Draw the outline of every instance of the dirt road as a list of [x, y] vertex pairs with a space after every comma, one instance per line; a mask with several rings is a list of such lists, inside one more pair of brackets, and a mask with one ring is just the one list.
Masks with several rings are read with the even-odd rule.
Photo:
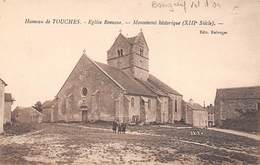
[[[5, 137], [0, 138], [0, 164], [89, 164], [244, 164], [257, 164], [257, 157], [258, 153], [255, 143], [249, 143], [248, 139], [241, 139], [237, 146], [228, 135], [220, 133], [207, 133], [212, 134], [218, 139], [218, 135], [225, 139], [221, 141], [213, 140], [206, 142], [204, 136], [186, 136], [191, 134], [188, 129], [180, 130], [169, 128], [160, 128], [148, 126], [142, 127], [135, 127], [127, 129], [132, 133], [122, 134], [114, 134], [109, 129], [90, 126], [84, 126], [77, 124], [43, 124], [39, 126], [38, 131], [24, 135]], [[186, 141], [192, 141], [196, 143], [204, 143], [211, 146], [216, 146], [215, 148], [184, 142]], [[223, 145], [232, 150], [222, 150], [216, 148]], [[244, 151], [242, 152], [233, 152], [233, 151]]]

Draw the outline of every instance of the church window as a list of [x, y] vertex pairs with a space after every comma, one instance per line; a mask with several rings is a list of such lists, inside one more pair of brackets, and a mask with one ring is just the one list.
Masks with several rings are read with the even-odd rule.
[[150, 111], [151, 107], [151, 100], [149, 98], [148, 103], [148, 108]]
[[140, 49], [140, 55], [143, 56], [143, 49]]
[[131, 99], [131, 106], [134, 107], [134, 101], [135, 101], [133, 96]]
[[175, 112], [177, 112], [177, 106], [178, 108], [177, 104], [177, 100], [175, 100]]
[[124, 55], [123, 50], [124, 49], [118, 49], [117, 52], [119, 57]]
[[87, 96], [88, 92], [87, 88], [83, 87], [85, 88], [82, 88], [81, 94], [83, 95], [81, 96]]
[[257, 103], [257, 111], [260, 111], [260, 103]]

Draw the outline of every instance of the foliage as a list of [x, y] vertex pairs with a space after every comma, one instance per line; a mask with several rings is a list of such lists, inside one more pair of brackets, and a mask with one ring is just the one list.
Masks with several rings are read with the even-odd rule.
[[33, 109], [34, 107], [37, 111], [42, 112], [43, 111], [42, 104], [40, 101], [38, 101], [34, 104]]

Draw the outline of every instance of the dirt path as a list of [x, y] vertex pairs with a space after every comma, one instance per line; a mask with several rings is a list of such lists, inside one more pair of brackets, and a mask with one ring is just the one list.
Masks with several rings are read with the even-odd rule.
[[209, 130], [213, 130], [215, 131], [227, 133], [236, 135], [245, 137], [256, 140], [260, 141], [260, 136], [258, 135], [248, 133], [244, 132], [237, 131], [233, 130], [226, 129], [214, 128], [208, 128]]

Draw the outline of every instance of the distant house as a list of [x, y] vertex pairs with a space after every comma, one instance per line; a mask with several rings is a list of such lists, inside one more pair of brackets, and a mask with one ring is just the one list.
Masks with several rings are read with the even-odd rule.
[[206, 107], [208, 114], [208, 126], [211, 127], [215, 126], [215, 114], [214, 107], [211, 103], [210, 105]]
[[55, 103], [57, 103], [56, 99], [53, 100], [48, 100], [43, 103], [42, 106], [43, 111], [42, 112], [44, 116], [43, 117], [43, 121], [46, 122], [53, 122], [57, 120], [56, 118], [57, 116], [58, 115], [54, 113], [58, 111], [55, 111], [55, 108], [57, 104]]
[[4, 94], [5, 98], [4, 111], [4, 124], [6, 123], [10, 123], [11, 121], [11, 108], [14, 101], [15, 101], [12, 97], [11, 93], [6, 93]]
[[32, 107], [17, 107], [13, 110], [12, 115], [12, 121], [16, 122], [27, 123], [41, 123], [43, 119], [43, 114], [38, 111]]
[[0, 77], [0, 134], [3, 133], [4, 129], [3, 131], [4, 117], [4, 103], [5, 105], [4, 93], [5, 87], [8, 85], [4, 82], [6, 81], [3, 81]]
[[208, 115], [207, 110], [200, 105], [201, 104], [195, 103], [191, 100], [188, 102], [187, 102], [185, 107], [186, 115], [185, 123], [191, 125], [195, 127], [201, 127], [199, 128], [207, 127], [208, 125]]
[[240, 115], [246, 112], [253, 111], [260, 111], [260, 86], [252, 86], [254, 87], [249, 87], [231, 88], [217, 89], [216, 93], [215, 102], [215, 118], [216, 124], [220, 126], [223, 125], [223, 121], [233, 119], [237, 119], [241, 116]]

